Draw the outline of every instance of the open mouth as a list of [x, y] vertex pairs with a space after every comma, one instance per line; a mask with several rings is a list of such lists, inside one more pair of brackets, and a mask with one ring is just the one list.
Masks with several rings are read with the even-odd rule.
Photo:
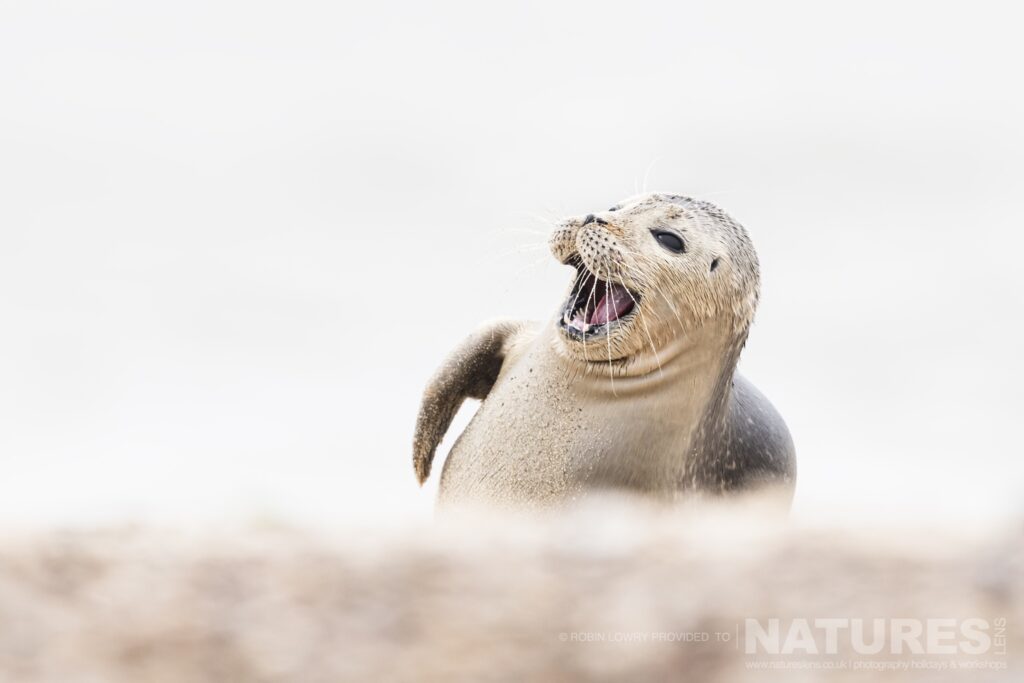
[[637, 294], [633, 293], [620, 283], [603, 280], [597, 277], [580, 262], [576, 262], [577, 272], [574, 286], [563, 310], [559, 325], [568, 335], [579, 339], [604, 333], [630, 315], [641, 298]]

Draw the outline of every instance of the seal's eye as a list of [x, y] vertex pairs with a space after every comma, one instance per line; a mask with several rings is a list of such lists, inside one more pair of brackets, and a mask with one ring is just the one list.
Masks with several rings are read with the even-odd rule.
[[683, 253], [685, 250], [683, 239], [673, 232], [665, 230], [656, 230], [651, 233], [665, 248], [675, 253]]

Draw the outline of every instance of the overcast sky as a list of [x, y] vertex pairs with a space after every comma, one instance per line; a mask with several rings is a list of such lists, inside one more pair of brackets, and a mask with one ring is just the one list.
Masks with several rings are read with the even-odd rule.
[[1024, 157], [1021, 18], [1011, 3], [972, 2], [958, 10], [932, 3], [516, 3], [501, 9], [490, 3], [196, 2], [153, 3], [77, 1], [0, 3], [0, 503], [4, 524], [269, 515], [310, 520], [345, 519], [361, 509], [429, 514], [434, 488], [418, 489], [410, 465], [411, 438], [421, 387], [446, 352], [483, 320], [501, 315], [540, 319], [555, 313], [570, 275], [544, 251], [544, 232], [556, 217], [601, 209], [641, 189], [671, 191], [716, 201], [748, 227], [764, 267], [762, 305], [740, 367], [778, 406], [796, 439], [800, 472], [794, 514], [985, 516], [1018, 504], [1024, 491], [1024, 449], [1020, 448]]

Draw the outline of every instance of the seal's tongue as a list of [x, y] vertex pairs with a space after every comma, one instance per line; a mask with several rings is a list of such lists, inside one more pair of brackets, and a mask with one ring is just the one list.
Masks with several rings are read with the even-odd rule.
[[618, 319], [629, 312], [633, 308], [634, 302], [625, 287], [617, 283], [608, 283], [604, 295], [596, 305], [587, 321], [588, 325], [601, 325]]

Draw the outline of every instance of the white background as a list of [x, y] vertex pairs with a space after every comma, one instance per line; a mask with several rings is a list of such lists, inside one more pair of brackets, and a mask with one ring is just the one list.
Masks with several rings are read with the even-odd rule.
[[0, 523], [15, 524], [271, 517], [326, 521], [352, 518], [359, 509], [429, 515], [434, 490], [417, 488], [409, 462], [412, 430], [421, 386], [448, 349], [482, 320], [498, 316], [542, 318], [554, 313], [570, 276], [543, 251], [543, 232], [555, 217], [602, 209], [644, 187], [717, 201], [750, 229], [763, 264], [763, 300], [741, 367], [785, 415], [797, 443], [800, 470], [795, 515], [982, 517], [1017, 508], [1024, 486], [1020, 441], [1024, 158], [1021, 19], [1013, 4], [751, 2], [570, 4], [262, 2], [77, 2], [0, 2]]

